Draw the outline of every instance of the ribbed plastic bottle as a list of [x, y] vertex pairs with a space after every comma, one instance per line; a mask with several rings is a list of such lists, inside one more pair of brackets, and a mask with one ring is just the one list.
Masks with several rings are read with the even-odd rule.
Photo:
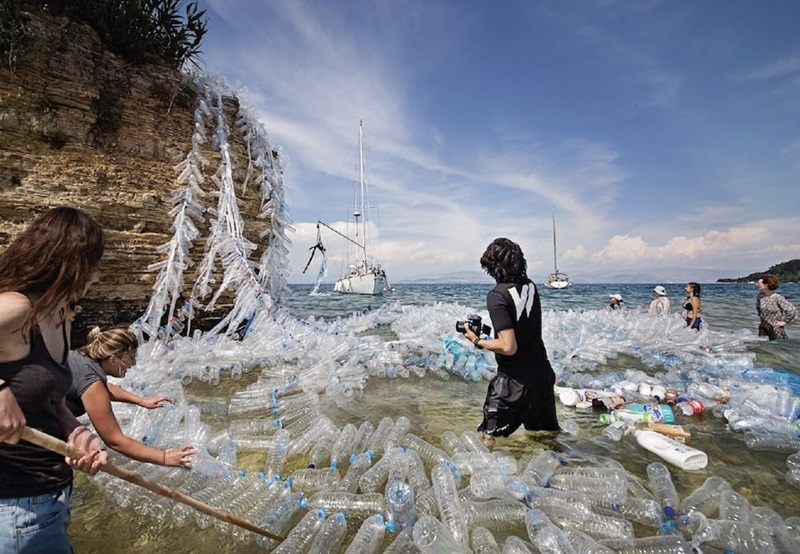
[[619, 420], [621, 421], [614, 421], [605, 427], [602, 433], [602, 436], [616, 442], [620, 441], [624, 437], [625, 432], [629, 425], [629, 423]]
[[362, 475], [359, 480], [359, 489], [364, 493], [374, 492], [380, 489], [386, 481], [392, 464], [395, 459], [403, 456], [405, 448], [399, 447], [386, 452], [383, 457], [379, 460]]
[[330, 554], [337, 551], [344, 540], [347, 530], [347, 523], [344, 513], [338, 512], [328, 517], [323, 524], [319, 532], [316, 536], [307, 554]]
[[448, 456], [444, 451], [432, 445], [423, 439], [413, 434], [409, 433], [404, 436], [402, 441], [402, 445], [417, 452], [424, 462], [425, 462], [431, 467], [443, 462], [448, 461]]
[[562, 461], [556, 453], [550, 450], [546, 450], [541, 453], [531, 462], [526, 466], [520, 476], [521, 480], [530, 486], [546, 486], [557, 469], [562, 465]]
[[562, 531], [555, 526], [551, 526], [541, 529], [535, 536], [531, 538], [531, 542], [535, 545], [541, 554], [576, 554], [575, 550]]
[[722, 491], [731, 488], [729, 483], [721, 477], [717, 476], [712, 476], [707, 478], [703, 484], [682, 500], [681, 511], [684, 513], [690, 513], [694, 511], [700, 512], [709, 517], [718, 510], [720, 503], [720, 495]]
[[663, 509], [657, 501], [645, 498], [639, 498], [629, 495], [625, 502], [618, 504], [613, 504], [595, 505], [594, 508], [599, 514], [617, 517], [623, 517], [629, 520], [657, 529], [661, 528], [664, 518]]
[[775, 546], [772, 540], [770, 531], [761, 525], [754, 525], [746, 522], [708, 519], [703, 523], [692, 538], [696, 541], [706, 543], [710, 546], [720, 549], [733, 552], [750, 552], [762, 554], [775, 554]]
[[467, 430], [469, 431], [464, 431], [461, 435], [461, 439], [466, 448], [474, 452], [489, 452], [489, 449], [484, 445], [479, 436], [475, 431]]
[[353, 444], [357, 431], [355, 425], [351, 424], [346, 424], [341, 430], [334, 443], [330, 456], [330, 463], [331, 467], [337, 468], [342, 464], [348, 461], [353, 451]]
[[371, 422], [365, 420], [358, 428], [353, 441], [352, 449], [352, 453], [357, 455], [367, 450], [367, 447], [375, 428]]
[[385, 450], [389, 450], [393, 448], [401, 445], [402, 437], [407, 433], [411, 426], [410, 420], [404, 416], [400, 416], [395, 420], [394, 425], [390, 432], [388, 433], [384, 447]]
[[750, 504], [746, 497], [736, 492], [732, 488], [728, 488], [720, 492], [719, 503], [719, 519], [723, 520], [748, 522], [750, 518]]
[[415, 544], [413, 538], [413, 527], [400, 532], [383, 553], [384, 554], [416, 554], [420, 552], [419, 548]]
[[479, 499], [484, 499], [508, 497], [508, 496], [519, 499], [523, 499], [528, 491], [529, 487], [518, 478], [516, 477], [492, 471], [480, 471], [475, 473], [471, 476], [469, 488], [473, 496]]
[[646, 468], [649, 481], [657, 501], [661, 504], [664, 514], [669, 518], [674, 518], [680, 505], [680, 500], [671, 478], [671, 474], [664, 464], [657, 462], [652, 462]]
[[385, 498], [386, 502], [386, 517], [389, 530], [393, 532], [402, 530], [414, 524], [416, 520], [415, 501], [414, 489], [402, 479], [392, 479], [387, 486]]
[[353, 539], [346, 550], [344, 554], [376, 554], [382, 544], [385, 534], [385, 523], [383, 514], [375, 514], [364, 521]]
[[516, 460], [513, 455], [506, 453], [498, 452], [490, 453], [468, 452], [461, 452], [455, 454], [452, 460], [462, 475], [470, 475], [477, 471], [493, 471], [506, 474], [514, 474], [517, 470], [517, 465]]
[[441, 436], [440, 442], [442, 449], [446, 451], [449, 456], [453, 456], [456, 452], [465, 452], [469, 451], [461, 439], [452, 431], [444, 431]]
[[383, 494], [379, 493], [353, 494], [341, 491], [324, 491], [316, 494], [308, 500], [308, 506], [312, 509], [324, 509], [328, 512], [342, 511], [355, 518], [364, 517], [377, 513], [383, 513], [385, 510], [385, 499]]
[[527, 509], [525, 505], [518, 501], [509, 499], [501, 499], [485, 501], [467, 501], [462, 504], [470, 527], [485, 527], [497, 533], [504, 533], [513, 531], [524, 527], [525, 517]]
[[588, 535], [576, 529], [568, 528], [562, 530], [566, 539], [577, 554], [614, 554], [613, 550], [603, 545]]
[[428, 515], [420, 517], [414, 526], [412, 535], [414, 543], [424, 554], [470, 554], [470, 549], [466, 547], [463, 543], [454, 539], [445, 525], [435, 518]]
[[619, 538], [634, 538], [634, 529], [632, 523], [624, 519], [596, 514], [589, 518], [579, 520], [566, 517], [556, 517], [552, 518], [562, 527], [570, 527], [581, 531], [597, 540]]
[[[309, 467], [320, 468], [329, 465], [331, 452], [339, 434], [339, 429], [335, 427], [329, 427], [326, 432], [321, 435], [314, 444], [309, 455]], [[330, 467], [336, 468], [335, 465]]]
[[340, 481], [340, 477], [338, 469], [329, 467], [321, 469], [307, 468], [294, 471], [289, 478], [294, 489], [305, 492], [308, 495], [321, 491], [331, 491], [338, 488]]
[[302, 455], [309, 451], [316, 441], [336, 425], [328, 418], [324, 416], [315, 421], [309, 428], [298, 434], [290, 430], [291, 439], [287, 453], [287, 459], [292, 459]]
[[[227, 507], [232, 503], [234, 499], [246, 497], [249, 490], [259, 485], [265, 474], [261, 473], [257, 473], [246, 474], [242, 473], [236, 481], [221, 494], [213, 499], [213, 504], [220, 507]], [[218, 530], [224, 533], [230, 531], [230, 524], [222, 520], [203, 513], [202, 516], [196, 518], [197, 523], [199, 528], [204, 529], [213, 524]], [[202, 513], [198, 511], [197, 514]]]
[[353, 493], [357, 492], [359, 485], [359, 480], [363, 475], [372, 465], [373, 452], [368, 451], [355, 455], [351, 455], [350, 462], [346, 475], [341, 481], [339, 486], [339, 490]]
[[535, 554], [520, 537], [512, 536], [507, 537], [504, 543], [502, 551], [503, 554]]
[[425, 470], [424, 465], [418, 453], [412, 450], [407, 450], [406, 455], [408, 465], [407, 470], [407, 478], [408, 482], [416, 492], [422, 491], [430, 488], [431, 484], [427, 474]]
[[393, 419], [387, 416], [382, 418], [370, 439], [366, 448], [376, 453], [376, 455], [380, 455], [384, 452], [385, 442], [394, 425]]
[[471, 548], [474, 554], [501, 554], [501, 550], [495, 538], [487, 528], [483, 527], [475, 527], [471, 533]]
[[550, 480], [549, 485], [553, 488], [562, 490], [582, 493], [589, 497], [591, 501], [598, 501], [618, 504], [624, 502], [627, 498], [627, 488], [615, 480], [609, 480], [599, 477], [591, 477], [580, 475], [564, 475], [556, 474]]
[[745, 434], [745, 443], [748, 448], [759, 451], [767, 451], [791, 453], [796, 452], [800, 450], [800, 437], [781, 434], [757, 431], [750, 431]]
[[579, 501], [572, 499], [566, 499], [553, 496], [541, 496], [529, 494], [526, 499], [529, 506], [538, 508], [545, 512], [551, 518], [555, 518], [559, 517], [577, 520], [583, 520], [592, 517], [594, 513], [588, 501]]
[[288, 444], [290, 439], [289, 432], [284, 429], [280, 429], [274, 434], [271, 447], [267, 455], [264, 472], [268, 481], [280, 476], [282, 471], [287, 461]]
[[433, 487], [431, 487], [416, 496], [415, 503], [415, 509], [418, 518], [423, 515], [430, 515], [434, 517], [439, 517], [438, 507], [435, 499]]
[[466, 517], [458, 493], [453, 475], [449, 467], [442, 463], [433, 468], [431, 475], [434, 491], [441, 519], [456, 542], [466, 544], [468, 540], [468, 530], [466, 524]]
[[693, 554], [696, 552], [690, 542], [685, 541], [682, 537], [675, 535], [665, 535], [661, 536], [657, 536], [637, 538], [603, 540], [602, 544], [618, 554]]
[[766, 507], [755, 507], [750, 512], [750, 523], [762, 525], [771, 531], [771, 536], [777, 552], [782, 553], [795, 553], [800, 552], [800, 537], [793, 536], [783, 519], [778, 513], [771, 509]]
[[321, 509], [308, 511], [296, 526], [289, 533], [273, 552], [273, 554], [294, 554], [305, 551], [312, 543], [321, 527], [325, 519], [326, 511]]
[[[279, 503], [281, 499], [291, 493], [291, 489], [289, 484], [281, 481], [273, 481], [264, 484], [264, 495], [259, 498], [254, 505], [249, 508], [242, 517], [246, 520], [252, 522], [256, 522], [260, 520], [266, 512]], [[232, 529], [233, 538], [238, 541], [248, 542], [256, 538], [256, 534], [237, 526]]]
[[[302, 493], [291, 493], [281, 498], [280, 502], [271, 509], [257, 524], [261, 528], [282, 536], [287, 532], [292, 522], [300, 511], [306, 507], [306, 500]], [[256, 540], [261, 548], [273, 549], [279, 542], [264, 536], [259, 536]]]

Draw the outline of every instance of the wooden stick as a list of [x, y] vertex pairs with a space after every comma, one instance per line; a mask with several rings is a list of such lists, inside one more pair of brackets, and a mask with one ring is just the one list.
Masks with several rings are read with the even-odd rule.
[[[284, 537], [270, 532], [255, 525], [226, 511], [215, 508], [129, 470], [109, 463], [99, 469], [100, 470], [147, 489], [153, 492], [189, 506], [202, 513], [277, 541], [283, 541]], [[26, 427], [22, 435], [22, 439], [67, 457], [74, 458], [81, 458], [84, 454], [81, 450], [39, 430]]]

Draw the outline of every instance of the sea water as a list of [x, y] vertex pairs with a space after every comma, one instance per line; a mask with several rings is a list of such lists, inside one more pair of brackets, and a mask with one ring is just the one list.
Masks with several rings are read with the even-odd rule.
[[[421, 379], [413, 375], [406, 379], [371, 379], [357, 401], [336, 404], [323, 395], [323, 411], [340, 427], [369, 420], [376, 426], [382, 417], [406, 416], [411, 422], [411, 432], [438, 446], [443, 432], [450, 430], [457, 434], [477, 428], [487, 382], [469, 382], [453, 377], [444, 382], [430, 374]], [[232, 542], [229, 536], [218, 532], [214, 526], [203, 530], [192, 524], [180, 527], [170, 521], [156, 525], [153, 520], [117, 506], [81, 475], [76, 481], [69, 532], [76, 552], [264, 552], [257, 545]], [[710, 474], [723, 477], [754, 506], [768, 506], [784, 517], [800, 515], [800, 493], [784, 481], [787, 455], [746, 449], [743, 434], [728, 431], [724, 421], [709, 414], [680, 421], [692, 429], [693, 445], [709, 454], [709, 466], [701, 472], [672, 471], [675, 485], [681, 498], [698, 488]], [[493, 286], [488, 284], [395, 284], [396, 292], [379, 297], [340, 295], [324, 284], [316, 295], [311, 295], [312, 285], [294, 285], [286, 304], [296, 317], [333, 319], [375, 309], [384, 303], [396, 301], [403, 305], [428, 306], [440, 303], [457, 303], [478, 312], [485, 310], [485, 295]], [[511, 438], [499, 440], [496, 450], [513, 454], [517, 459], [536, 448], [553, 449], [572, 459], [591, 459], [598, 456], [619, 460], [630, 473], [646, 480], [646, 466], [657, 459], [630, 439], [614, 442], [599, 439], [604, 427], [597, 421], [597, 412], [577, 410], [558, 404], [559, 419], [576, 421], [580, 427], [577, 435], [517, 432]], [[568, 310], [579, 311], [605, 310], [611, 293], [622, 294], [627, 311], [646, 312], [652, 297], [654, 283], [638, 285], [577, 285], [560, 292], [539, 287], [543, 310], [557, 317]], [[756, 329], [759, 321], [755, 312], [756, 286], [741, 284], [702, 284], [702, 317], [712, 330], [731, 332]], [[788, 326], [789, 341], [752, 343], [747, 348], [756, 355], [755, 367], [770, 367], [800, 374], [800, 325]], [[195, 380], [186, 387], [187, 398], [216, 396], [223, 407], [235, 392], [255, 381], [258, 372], [254, 370], [239, 381], [225, 380], [216, 387]], [[611, 358], [596, 371], [647, 370], [639, 359], [625, 354]], [[267, 453], [249, 452], [239, 457], [239, 465], [252, 472], [263, 469]], [[665, 284], [675, 314], [684, 300], [683, 284]], [[213, 428], [224, 428], [226, 416], [222, 411], [204, 410], [203, 419]], [[800, 307], [800, 284], [785, 284], [777, 291]], [[396, 337], [387, 325], [366, 331], [388, 341]], [[353, 524], [343, 544], [348, 544], [359, 527]]]

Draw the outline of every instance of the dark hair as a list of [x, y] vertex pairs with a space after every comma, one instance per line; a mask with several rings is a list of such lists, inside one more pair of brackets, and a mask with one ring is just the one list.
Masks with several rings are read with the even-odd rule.
[[522, 251], [518, 244], [506, 238], [497, 238], [487, 247], [480, 260], [481, 267], [493, 278], [498, 282], [521, 284], [529, 282], [526, 272], [527, 264]]
[[692, 294], [697, 297], [698, 297], [699, 299], [700, 295], [701, 288], [699, 284], [695, 282], [690, 282], [687, 284], [692, 290]]
[[777, 289], [779, 285], [779, 281], [777, 277], [773, 274], [764, 274], [761, 279], [768, 289], [773, 291]]
[[39, 317], [51, 314], [60, 304], [77, 302], [84, 293], [93, 273], [97, 269], [104, 250], [104, 232], [93, 217], [81, 210], [67, 207], [58, 207], [41, 214], [23, 231], [14, 240], [0, 256], [0, 292], [14, 291], [30, 296], [37, 296], [22, 329], [24, 335], [32, 328]]

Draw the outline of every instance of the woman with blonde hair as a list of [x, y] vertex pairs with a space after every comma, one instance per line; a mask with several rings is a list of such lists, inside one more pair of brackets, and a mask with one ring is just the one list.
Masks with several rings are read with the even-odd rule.
[[[99, 438], [79, 423], [65, 405], [64, 398], [71, 385], [71, 373], [67, 365], [71, 318], [74, 305], [97, 279], [98, 267], [104, 251], [104, 233], [97, 221], [84, 211], [61, 206], [41, 214], [11, 242], [0, 256], [0, 477], [0, 552], [35, 552], [72, 553], [67, 531], [74, 468], [94, 474], [107, 463], [107, 455]], [[87, 453], [80, 458], [66, 458], [20, 439], [26, 425], [65, 441]]]
[[143, 398], [116, 385], [107, 382], [107, 376], [122, 378], [134, 363], [138, 344], [135, 335], [126, 329], [111, 329], [103, 331], [96, 327], [89, 332], [87, 345], [69, 354], [69, 364], [73, 374], [73, 384], [67, 396], [67, 405], [76, 417], [87, 413], [98, 434], [109, 447], [122, 454], [139, 461], [167, 466], [189, 468], [195, 449], [189, 445], [164, 451], [147, 446], [138, 441], [124, 435], [112, 410], [111, 401], [126, 402], [150, 409], [162, 407], [166, 402], [173, 402], [168, 396], [155, 395]]

